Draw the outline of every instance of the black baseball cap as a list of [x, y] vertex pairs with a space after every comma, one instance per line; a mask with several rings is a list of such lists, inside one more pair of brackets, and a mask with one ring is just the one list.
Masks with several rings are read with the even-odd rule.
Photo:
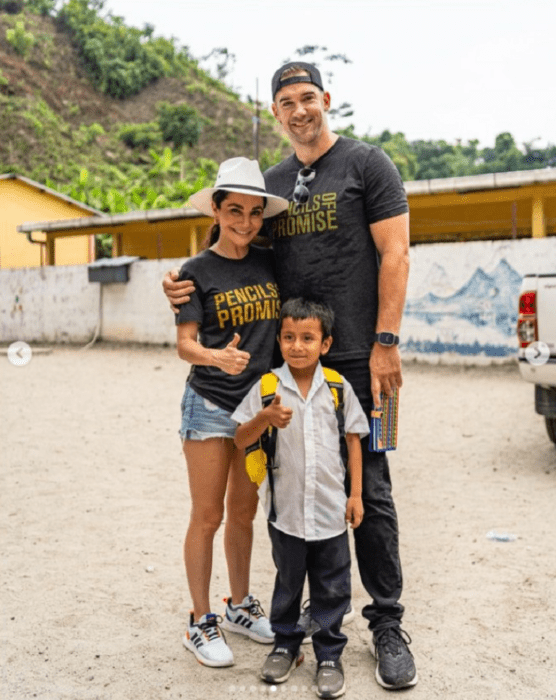
[[[272, 96], [274, 101], [275, 96], [280, 89], [287, 85], [302, 82], [308, 82], [317, 86], [320, 90], [324, 92], [321, 75], [319, 71], [314, 65], [303, 62], [296, 61], [287, 63], [277, 70], [273, 76], [272, 81]], [[294, 75], [281, 80], [280, 77], [286, 70], [295, 66], [308, 72], [308, 75]]]

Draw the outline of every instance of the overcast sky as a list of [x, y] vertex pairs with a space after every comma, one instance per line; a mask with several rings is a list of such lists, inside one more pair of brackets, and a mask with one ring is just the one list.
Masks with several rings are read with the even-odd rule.
[[330, 52], [344, 54], [353, 62], [347, 65], [323, 62], [320, 67], [331, 66], [335, 74], [329, 87], [334, 105], [350, 102], [355, 112], [347, 121], [331, 122], [340, 127], [354, 122], [356, 134], [377, 134], [386, 129], [403, 132], [408, 139], [479, 140], [482, 147], [494, 145], [495, 135], [508, 130], [520, 145], [538, 138], [534, 145], [556, 144], [556, 0], [282, 0], [278, 2], [257, 0], [106, 0], [104, 10], [125, 18], [126, 24], [142, 28], [147, 23], [154, 25], [156, 36], [175, 37], [179, 45], [187, 46], [196, 59], [219, 47], [225, 47], [237, 57], [228, 80], [244, 99], [248, 93], [254, 97], [258, 78], [259, 100], [270, 103], [270, 78], [285, 59], [294, 58], [296, 49], [307, 44], [326, 46]]

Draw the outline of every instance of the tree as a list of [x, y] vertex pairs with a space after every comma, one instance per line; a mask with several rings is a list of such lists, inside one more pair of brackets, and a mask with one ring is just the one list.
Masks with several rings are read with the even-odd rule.
[[186, 147], [193, 147], [198, 143], [203, 127], [203, 118], [195, 108], [185, 103], [175, 105], [165, 102], [158, 104], [158, 110], [159, 116], [158, 121], [163, 139], [168, 142], [172, 142], [175, 149], [181, 151], [181, 161], [180, 178], [183, 180], [185, 176], [185, 151]]
[[485, 173], [513, 171], [525, 169], [527, 166], [524, 155], [518, 148], [512, 135], [508, 132], [504, 132], [496, 136], [494, 148], [485, 148], [480, 152], [482, 162], [478, 167], [479, 172]]
[[223, 82], [233, 70], [233, 66], [236, 60], [236, 55], [228, 51], [228, 49], [224, 47], [219, 47], [211, 50], [209, 54], [200, 58], [198, 62], [205, 62], [213, 60], [216, 61], [216, 77], [218, 80]]
[[8, 14], [18, 14], [23, 11], [24, 0], [0, 0], [0, 11], [5, 12]]

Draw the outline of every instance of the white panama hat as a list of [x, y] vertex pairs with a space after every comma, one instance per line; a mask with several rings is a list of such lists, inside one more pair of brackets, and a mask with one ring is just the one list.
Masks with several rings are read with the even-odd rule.
[[219, 168], [214, 187], [201, 190], [191, 196], [189, 201], [198, 211], [209, 216], [213, 216], [212, 203], [212, 195], [218, 190], [222, 190], [250, 195], [259, 195], [268, 199], [263, 213], [264, 218], [275, 216], [285, 210], [289, 204], [288, 200], [271, 194], [266, 191], [264, 179], [256, 160], [250, 160], [244, 157], [235, 157], [222, 162]]

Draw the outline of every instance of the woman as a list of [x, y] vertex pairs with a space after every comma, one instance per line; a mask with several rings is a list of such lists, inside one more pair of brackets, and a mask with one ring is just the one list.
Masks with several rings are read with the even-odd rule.
[[[195, 654], [198, 661], [209, 666], [228, 666], [233, 664], [233, 655], [218, 627], [245, 634], [260, 643], [273, 643], [273, 633], [259, 603], [249, 592], [249, 574], [254, 520], [257, 504], [257, 490], [246, 474], [243, 452], [236, 449], [233, 441], [236, 425], [229, 417], [255, 381], [270, 368], [280, 304], [270, 251], [249, 246], [262, 227], [264, 217], [274, 216], [287, 208], [287, 200], [268, 194], [257, 162], [234, 157], [220, 165], [214, 188], [207, 188], [193, 195], [190, 201], [199, 211], [214, 217], [209, 248], [186, 262], [181, 269], [180, 279], [194, 280], [195, 290], [189, 303], [182, 305], [176, 318], [178, 355], [192, 365], [182, 403], [182, 425], [180, 433], [188, 469], [191, 503], [190, 521], [184, 544], [184, 560], [193, 606], [189, 627], [183, 639], [184, 645]], [[209, 600], [213, 539], [223, 517], [225, 499], [227, 512], [224, 540], [231, 592], [223, 619], [211, 612]]]

